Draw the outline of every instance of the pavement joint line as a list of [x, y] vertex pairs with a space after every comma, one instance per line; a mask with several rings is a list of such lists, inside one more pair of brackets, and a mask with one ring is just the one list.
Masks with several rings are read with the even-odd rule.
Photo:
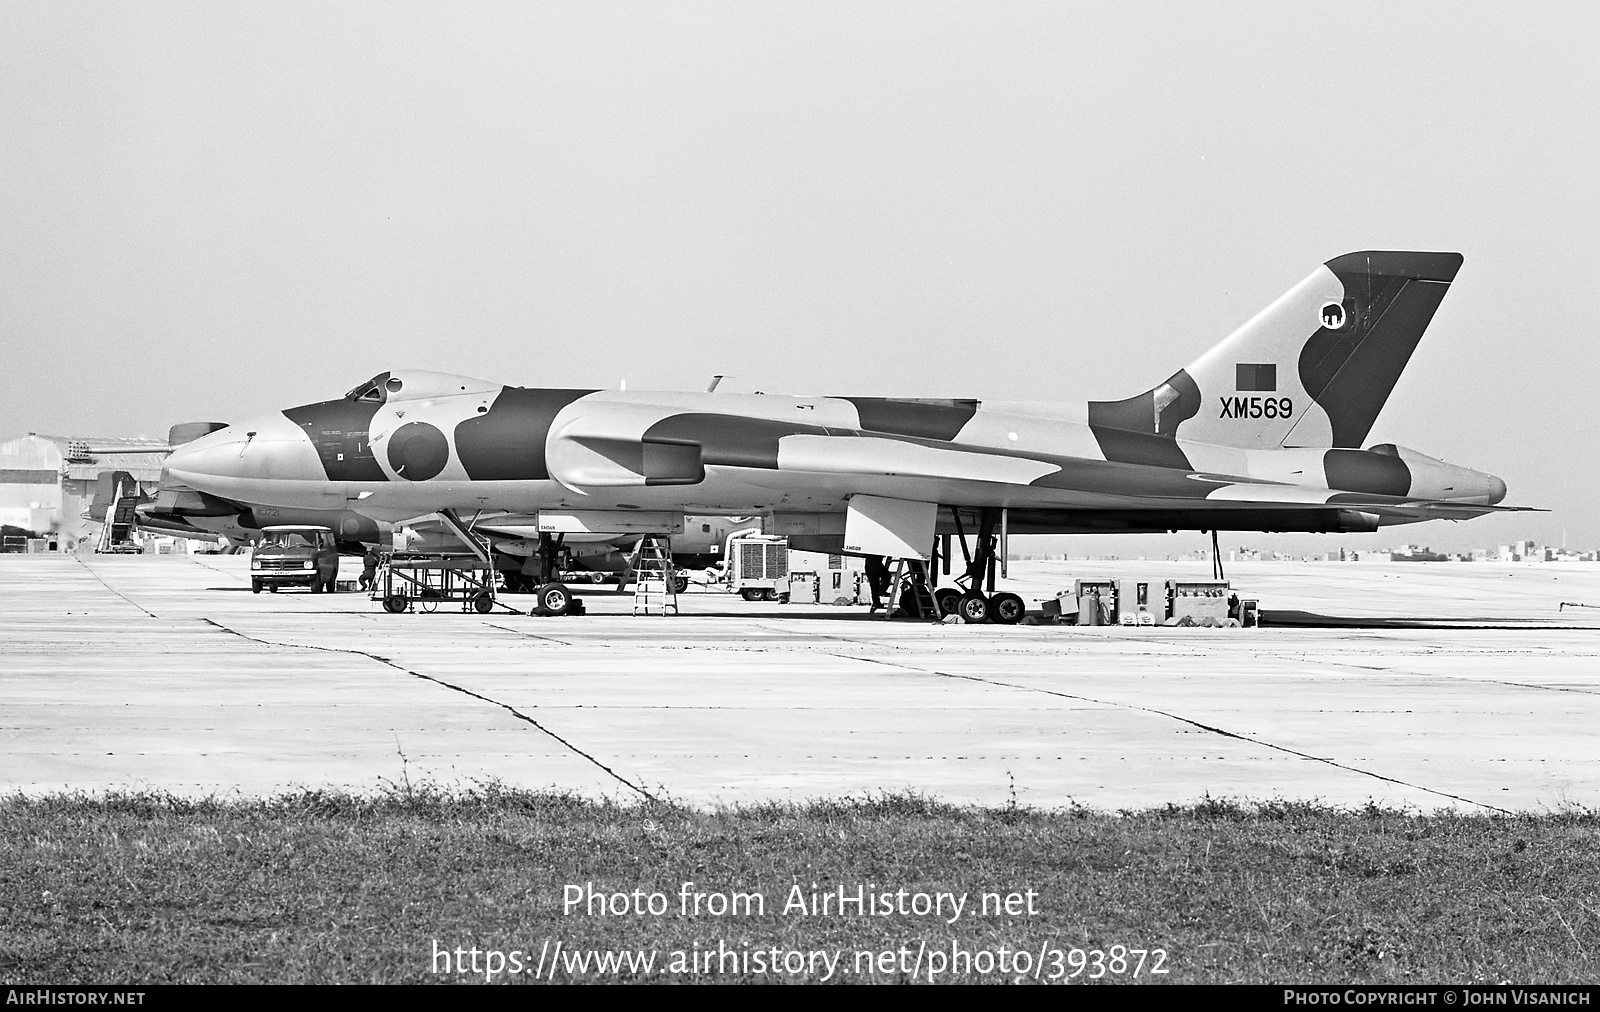
[[1335, 667], [1353, 668], [1358, 670], [1428, 679], [1444, 679], [1465, 682], [1476, 685], [1490, 684], [1559, 692], [1568, 692], [1592, 695], [1600, 695], [1600, 691], [1584, 688], [1513, 682], [1499, 679], [1479, 679], [1458, 675], [1453, 675], [1357, 664], [1352, 662], [1326, 661], [1321, 663]]
[[[494, 624], [489, 622], [482, 623], [488, 628], [509, 632], [519, 636], [541, 640], [560, 645], [575, 648], [580, 645], [571, 642], [540, 634]], [[611, 644], [598, 644], [604, 646], [611, 646]]]
[[[699, 651], [745, 653], [769, 653], [773, 651], [773, 647], [727, 645], [690, 641], [679, 643], [650, 643], [589, 641], [573, 642], [509, 627], [484, 622], [485, 627], [515, 634], [522, 637], [540, 640], [576, 649], [594, 648], [599, 649], [679, 651]], [[868, 641], [851, 640], [819, 634], [825, 638], [837, 639], [863, 647], [879, 647], [892, 645]], [[807, 651], [814, 653], [828, 653], [827, 649], [818, 648]], [[777, 633], [782, 631], [768, 628], [767, 631]], [[897, 651], [903, 648], [893, 646]]]
[[592, 755], [584, 751], [516, 707], [436, 677], [404, 667], [385, 657], [359, 649], [271, 641], [252, 636], [231, 628], [208, 617], [202, 617], [202, 621], [226, 633], [254, 643], [276, 647], [341, 653], [362, 656], [409, 675], [444, 687], [501, 708], [527, 723], [608, 774], [622, 784], [653, 803], [660, 801], [647, 790], [624, 777]]
[[157, 615], [131, 599], [114, 588], [79, 556], [75, 554], [71, 557], [109, 591], [118, 598], [138, 609], [153, 619], [160, 619]]
[[1033, 686], [1022, 685], [977, 676], [952, 673], [873, 658], [837, 654], [833, 656], [926, 674], [1052, 695], [1064, 698], [1141, 711], [1166, 717], [1221, 736], [1268, 748], [1389, 783], [1483, 808], [1505, 815], [1514, 815], [1509, 810], [1443, 791], [1411, 783], [1269, 742], [1232, 732], [1163, 710], [1134, 704], [1101, 699]]
[[[827, 639], [836, 640], [859, 646], [880, 647], [889, 646], [896, 650], [904, 650], [900, 645], [881, 640], [861, 640], [848, 637], [831, 635], [824, 633], [813, 633], [817, 637]], [[764, 623], [757, 623], [758, 627], [765, 629], [770, 632], [782, 635], [790, 635], [791, 631], [784, 629], [776, 629]]]
[[233, 573], [201, 561], [193, 555], [189, 555], [189, 560], [197, 565], [230, 578], [243, 581], [250, 578], [237, 573]]

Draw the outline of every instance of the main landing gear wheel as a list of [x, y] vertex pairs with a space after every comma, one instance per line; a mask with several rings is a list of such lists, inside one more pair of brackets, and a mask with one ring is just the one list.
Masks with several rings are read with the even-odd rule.
[[408, 607], [408, 603], [405, 596], [396, 594], [386, 597], [383, 602], [384, 610], [390, 613], [395, 614], [404, 612]]
[[956, 614], [962, 592], [954, 588], [948, 587], [935, 589], [934, 594], [941, 616]]
[[570, 590], [562, 584], [552, 582], [537, 589], [536, 594], [536, 612], [545, 615], [565, 615], [571, 607], [572, 597]]
[[955, 611], [965, 623], [974, 624], [988, 621], [989, 613], [987, 600], [980, 592], [970, 591], [961, 595], [957, 601]]
[[1001, 624], [1018, 624], [1026, 613], [1026, 604], [1020, 596], [1007, 592], [1001, 592], [990, 597], [987, 604], [987, 614], [990, 621]]

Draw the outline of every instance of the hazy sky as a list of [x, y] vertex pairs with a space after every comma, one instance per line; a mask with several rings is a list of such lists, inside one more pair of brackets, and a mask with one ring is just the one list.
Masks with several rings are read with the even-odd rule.
[[717, 372], [766, 391], [1075, 400], [1129, 396], [1168, 376], [1325, 260], [1347, 251], [1388, 248], [1461, 251], [1467, 262], [1371, 436], [1504, 476], [1514, 502], [1551, 507], [1548, 516], [1415, 526], [1377, 539], [1462, 547], [1526, 536], [1600, 545], [1596, 309], [1600, 262], [1600, 8], [1598, 4], [535, 4], [29, 3], [0, 4], [0, 439], [30, 431], [161, 436], [173, 421], [229, 418], [334, 396], [384, 368], [428, 367], [521, 384], [699, 389]]

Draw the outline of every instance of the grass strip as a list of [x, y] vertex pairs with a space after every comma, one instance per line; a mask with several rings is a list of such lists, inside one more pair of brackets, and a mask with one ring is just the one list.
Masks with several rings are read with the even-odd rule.
[[[463, 791], [403, 788], [372, 796], [310, 791], [262, 800], [197, 800], [154, 794], [13, 796], [0, 801], [0, 981], [68, 983], [628, 980], [699, 981], [1088, 980], [1116, 947], [1164, 951], [1161, 975], [1149, 954], [1141, 971], [1100, 969], [1102, 981], [1403, 983], [1566, 982], [1600, 978], [1600, 812], [1500, 816], [1222, 801], [1136, 812], [952, 806], [915, 795], [704, 809], [666, 803], [622, 803], [489, 785]], [[888, 917], [810, 905], [843, 889], [846, 896], [888, 893]], [[900, 892], [967, 896], [961, 916], [901, 909]], [[571, 962], [593, 950], [655, 952], [651, 967]], [[565, 909], [569, 888], [590, 885], [607, 900]], [[839, 954], [833, 972], [813, 958], [798, 972], [790, 952]], [[715, 913], [713, 895], [745, 894], [747, 910]], [[532, 972], [554, 942], [569, 956], [566, 965]], [[476, 948], [478, 971], [458, 972], [453, 953]], [[508, 953], [521, 954], [522, 973], [512, 973]], [[796, 885], [808, 910], [792, 906]]]

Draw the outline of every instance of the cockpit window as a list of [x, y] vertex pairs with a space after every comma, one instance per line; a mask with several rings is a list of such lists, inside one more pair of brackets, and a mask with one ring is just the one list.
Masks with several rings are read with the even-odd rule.
[[397, 384], [391, 389], [398, 389], [398, 381], [389, 379], [390, 374], [386, 372], [377, 375], [370, 380], [348, 392], [345, 396], [347, 400], [383, 403], [387, 400], [386, 383]]

